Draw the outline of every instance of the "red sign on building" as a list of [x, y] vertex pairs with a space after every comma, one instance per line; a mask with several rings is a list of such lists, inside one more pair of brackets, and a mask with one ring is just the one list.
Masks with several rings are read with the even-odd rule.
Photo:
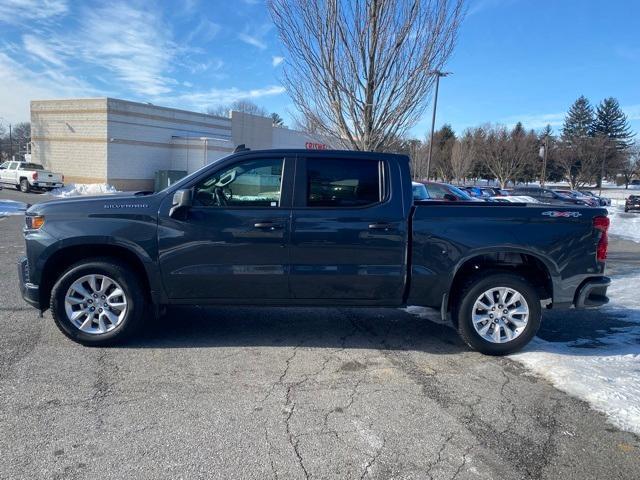
[[320, 150], [324, 150], [328, 148], [327, 145], [321, 143], [307, 142], [305, 144], [305, 148], [308, 149]]

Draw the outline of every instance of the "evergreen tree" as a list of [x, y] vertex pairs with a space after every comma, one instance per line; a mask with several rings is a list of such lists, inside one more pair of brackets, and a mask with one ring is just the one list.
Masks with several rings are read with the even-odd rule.
[[565, 119], [562, 131], [562, 137], [564, 141], [570, 142], [576, 139], [585, 138], [592, 134], [594, 119], [594, 111], [587, 98], [581, 95], [572, 105], [569, 110]]
[[623, 151], [629, 148], [632, 144], [631, 139], [633, 135], [630, 130], [627, 119], [618, 102], [615, 98], [611, 97], [605, 99], [598, 105], [595, 120], [593, 124], [592, 131], [592, 136], [601, 136], [612, 141], [617, 151]]

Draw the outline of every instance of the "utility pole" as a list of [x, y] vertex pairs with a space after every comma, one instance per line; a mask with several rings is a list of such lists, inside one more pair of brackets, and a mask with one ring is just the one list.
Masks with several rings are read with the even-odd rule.
[[443, 72], [438, 70], [434, 70], [429, 73], [436, 76], [436, 84], [433, 109], [430, 141], [428, 155], [426, 173], [426, 179], [429, 179], [432, 156], [433, 145], [434, 133], [436, 114], [438, 95], [439, 85], [439, 81], [440, 77], [445, 77], [451, 74], [451, 72]]
[[9, 157], [10, 160], [13, 160], [13, 153], [12, 134], [12, 125], [10, 122], [9, 127], [9, 148], [10, 152]]
[[545, 187], [546, 175], [546, 170], [548, 154], [548, 133], [545, 137], [543, 149], [543, 159], [542, 172], [540, 184], [543, 189]]

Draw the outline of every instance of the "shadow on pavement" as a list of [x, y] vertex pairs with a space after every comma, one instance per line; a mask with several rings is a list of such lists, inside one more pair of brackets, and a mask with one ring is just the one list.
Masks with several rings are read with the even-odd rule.
[[157, 322], [121, 347], [128, 348], [187, 348], [249, 346], [299, 346], [325, 348], [352, 348], [406, 350], [422, 350], [431, 353], [450, 354], [468, 350], [452, 328], [415, 317], [397, 309], [369, 309], [289, 308], [173, 307]]

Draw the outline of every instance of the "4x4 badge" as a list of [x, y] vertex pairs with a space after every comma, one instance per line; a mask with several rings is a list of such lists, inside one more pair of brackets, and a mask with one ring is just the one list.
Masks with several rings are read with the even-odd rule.
[[583, 215], [579, 212], [575, 211], [544, 211], [546, 212], [542, 212], [542, 215], [548, 216], [553, 218], [564, 217], [579, 217]]

